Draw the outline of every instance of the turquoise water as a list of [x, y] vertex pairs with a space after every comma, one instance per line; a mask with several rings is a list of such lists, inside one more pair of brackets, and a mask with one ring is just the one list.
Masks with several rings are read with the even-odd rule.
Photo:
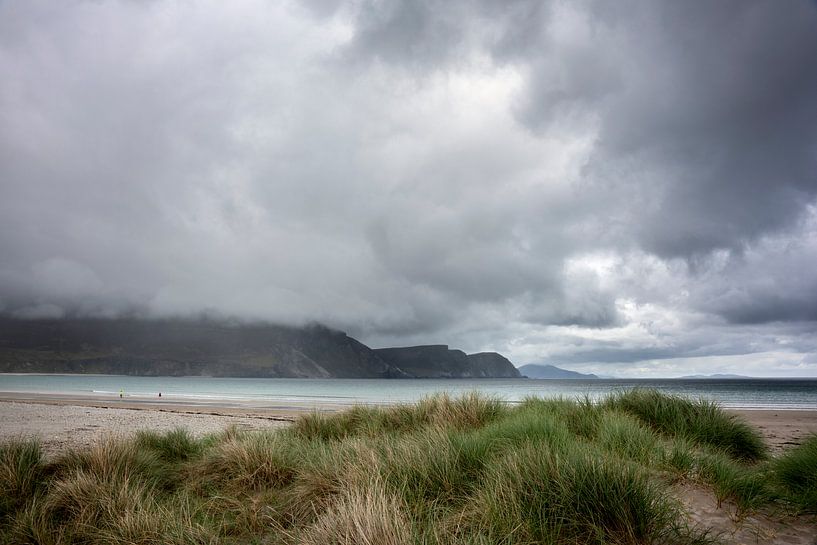
[[668, 393], [712, 399], [726, 407], [757, 409], [817, 409], [817, 379], [655, 379], [547, 380], [521, 379], [408, 379], [404, 380], [372, 379], [268, 379], [189, 377], [146, 377], [95, 375], [0, 374], [0, 393], [35, 393], [69, 395], [117, 400], [120, 389], [124, 390], [126, 398], [157, 398], [160, 391], [163, 400], [224, 406], [281, 407], [288, 403], [309, 404], [331, 403], [338, 404], [409, 402], [435, 392], [463, 393], [476, 390], [512, 402], [518, 401], [528, 396], [551, 397], [561, 396], [598, 398], [613, 391], [637, 387], [657, 389]]

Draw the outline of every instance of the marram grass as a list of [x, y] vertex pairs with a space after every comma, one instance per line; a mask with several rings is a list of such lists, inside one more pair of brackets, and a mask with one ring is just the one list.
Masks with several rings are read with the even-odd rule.
[[817, 513], [817, 435], [810, 435], [803, 443], [787, 452], [772, 463], [772, 473], [774, 481], [784, 489], [786, 494], [800, 507], [812, 513]]
[[767, 454], [767, 449], [757, 431], [735, 415], [726, 414], [716, 403], [702, 399], [694, 401], [678, 396], [666, 395], [654, 390], [637, 389], [609, 396], [604, 403], [606, 407], [620, 410], [633, 415], [660, 433], [684, 438], [700, 444], [720, 449], [734, 458], [749, 461], [763, 460]]
[[165, 433], [143, 431], [130, 438], [108, 438], [87, 449], [69, 451], [45, 461], [36, 442], [16, 441], [0, 447], [0, 543], [73, 544], [350, 544], [571, 544], [710, 543], [713, 532], [694, 526], [672, 493], [672, 484], [687, 480], [711, 488], [719, 500], [732, 502], [744, 511], [780, 503], [807, 511], [817, 509], [817, 437], [769, 462], [757, 431], [709, 403], [686, 400], [645, 390], [616, 394], [603, 401], [529, 398], [515, 407], [476, 393], [457, 398], [441, 394], [416, 403], [385, 407], [357, 407], [335, 414], [308, 413], [289, 427], [262, 432], [231, 430], [198, 439], [181, 429]]
[[42, 454], [40, 446], [36, 441], [25, 440], [13, 442], [0, 446], [0, 520], [5, 520], [10, 517], [25, 504], [27, 499], [33, 497], [38, 487], [44, 479]]

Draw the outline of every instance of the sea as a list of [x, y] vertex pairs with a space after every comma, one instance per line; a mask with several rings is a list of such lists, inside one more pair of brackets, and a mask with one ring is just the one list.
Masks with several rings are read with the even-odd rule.
[[377, 404], [387, 404], [416, 401], [425, 396], [440, 392], [458, 395], [475, 391], [516, 404], [529, 396], [548, 398], [562, 397], [599, 399], [612, 392], [640, 388], [649, 388], [694, 399], [703, 398], [714, 401], [726, 408], [792, 410], [817, 410], [817, 378], [641, 379], [545, 380], [535, 379], [301, 379], [182, 377], [148, 377], [104, 375], [34, 374], [0, 374], [0, 393], [62, 395], [103, 400], [118, 400], [121, 390], [125, 399], [158, 401], [161, 392], [161, 401], [225, 407], [243, 407], [278, 408], [287, 406]]

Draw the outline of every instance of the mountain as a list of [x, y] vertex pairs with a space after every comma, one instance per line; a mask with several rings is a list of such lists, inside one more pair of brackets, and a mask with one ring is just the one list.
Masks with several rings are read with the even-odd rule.
[[272, 377], [299, 378], [408, 378], [432, 376], [468, 377], [519, 376], [512, 364], [498, 354], [489, 353], [467, 356], [460, 351], [448, 351], [458, 356], [433, 360], [438, 369], [423, 369], [420, 364], [407, 371], [385, 357], [395, 354], [372, 349], [344, 333], [319, 325], [297, 327], [263, 324], [232, 324], [203, 319], [195, 320], [90, 319], [49, 319], [27, 320], [0, 317], [0, 372], [83, 373], [159, 376]]
[[308, 377], [320, 378], [339, 377], [381, 378], [405, 376], [402, 372], [389, 366], [368, 347], [343, 333], [318, 325], [299, 328], [273, 325], [232, 325], [206, 320], [71, 319], [57, 320], [28, 320], [0, 319], [0, 372], [90, 373], [163, 376]]
[[690, 375], [680, 377], [678, 378], [685, 379], [736, 379], [753, 378], [751, 377], [734, 374], [712, 374], [708, 375], [700, 374]]
[[467, 355], [462, 350], [452, 350], [446, 345], [427, 345], [419, 346], [375, 349], [375, 353], [379, 356], [389, 365], [402, 370], [411, 376], [419, 378], [519, 378], [520, 374], [510, 361], [499, 354], [490, 352]]
[[519, 372], [525, 377], [537, 379], [597, 379], [598, 377], [593, 374], [585, 374], [559, 368], [552, 365], [529, 364], [519, 367]]

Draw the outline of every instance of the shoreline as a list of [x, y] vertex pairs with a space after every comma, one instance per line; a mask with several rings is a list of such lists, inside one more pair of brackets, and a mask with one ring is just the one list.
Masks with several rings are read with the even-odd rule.
[[[124, 405], [131, 405], [135, 408], [182, 407], [210, 407], [219, 409], [252, 410], [268, 411], [273, 410], [295, 411], [314, 410], [340, 410], [357, 405], [385, 406], [404, 403], [413, 403], [413, 401], [397, 399], [378, 401], [367, 401], [352, 397], [345, 399], [334, 396], [324, 396], [285, 398], [260, 398], [256, 397], [180, 395], [169, 392], [160, 397], [154, 394], [125, 393], [124, 398], [119, 398], [115, 392], [56, 393], [49, 391], [8, 391], [0, 390], [0, 401], [16, 401], [54, 404], [65, 403], [89, 404], [110, 407], [120, 407]], [[817, 413], [817, 405], [774, 405], [754, 404], [740, 405], [719, 403], [723, 410], [741, 412], [790, 412]], [[455, 396], [462, 392], [440, 390], [440, 393], [447, 393]], [[502, 400], [509, 404], [521, 402], [516, 400]], [[437, 393], [429, 390], [428, 394]]]
[[333, 401], [307, 401], [287, 400], [283, 402], [233, 399], [221, 399], [195, 400], [174, 398], [171, 394], [161, 398], [127, 394], [124, 398], [107, 395], [61, 394], [25, 392], [0, 392], [0, 402], [11, 402], [63, 406], [67, 405], [113, 409], [146, 410], [199, 414], [254, 416], [272, 417], [277, 416], [290, 420], [299, 414], [316, 410], [325, 411], [335, 411], [354, 406], [356, 403], [340, 403]]
[[[300, 415], [315, 411], [336, 412], [352, 407], [354, 403], [288, 401], [283, 403], [205, 401], [197, 402], [129, 396], [124, 399], [64, 394], [43, 394], [12, 392], [0, 392], [0, 442], [22, 437], [37, 437], [48, 453], [56, 453], [68, 448], [86, 446], [109, 434], [132, 434], [141, 429], [165, 431], [178, 427], [186, 427], [195, 435], [218, 432], [230, 426], [253, 430], [287, 425]], [[773, 454], [800, 443], [806, 437], [817, 432], [817, 410], [787, 409], [742, 409], [724, 408], [727, 412], [738, 416], [757, 428], [771, 448]]]

